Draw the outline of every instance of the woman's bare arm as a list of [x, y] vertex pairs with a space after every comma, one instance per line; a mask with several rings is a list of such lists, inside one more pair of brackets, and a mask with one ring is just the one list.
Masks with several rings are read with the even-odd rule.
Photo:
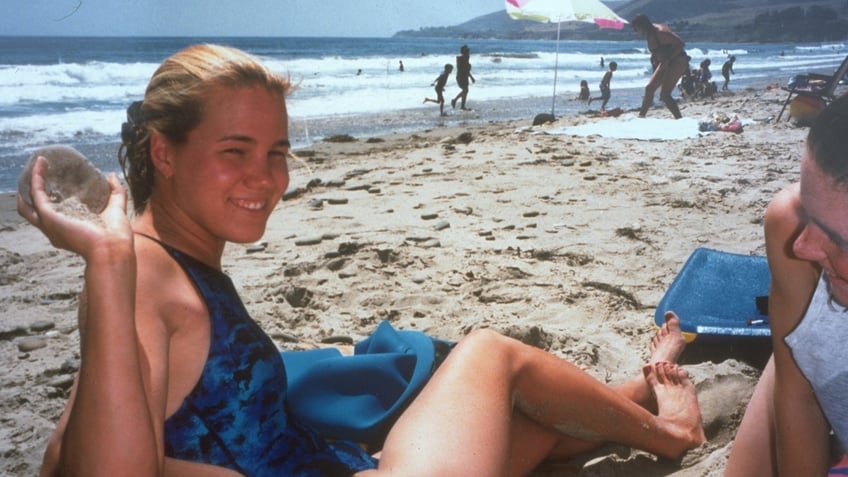
[[163, 459], [145, 386], [143, 359], [135, 327], [136, 263], [133, 236], [126, 214], [126, 194], [114, 175], [109, 179], [112, 191], [107, 209], [100, 215], [100, 221], [75, 218], [57, 212], [44, 189], [45, 161], [39, 160], [35, 167], [32, 180], [33, 207], [27, 206], [19, 196], [18, 209], [20, 214], [44, 233], [54, 246], [79, 254], [85, 261], [86, 301], [80, 321], [81, 347], [81, 364], [71, 401], [57, 431], [62, 443], [52, 442], [45, 459], [49, 467], [60, 469], [63, 475], [125, 475], [128, 468], [138, 475], [157, 475], [161, 472]]

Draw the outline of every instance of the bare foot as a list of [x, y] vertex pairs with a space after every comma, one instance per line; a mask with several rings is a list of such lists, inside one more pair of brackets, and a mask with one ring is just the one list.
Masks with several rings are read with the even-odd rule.
[[664, 315], [665, 322], [652, 339], [650, 347], [651, 353], [649, 363], [654, 363], [662, 361], [666, 361], [672, 363], [676, 363], [686, 346], [686, 343], [680, 328], [680, 318], [672, 311], [667, 311]]
[[[651, 355], [647, 365], [659, 362], [676, 363], [685, 348], [686, 344], [680, 328], [680, 320], [674, 312], [670, 311], [665, 314], [665, 322], [652, 339], [650, 346]], [[618, 387], [619, 392], [654, 414], [657, 412], [657, 402], [648, 382], [641, 376], [637, 376]]]
[[655, 396], [658, 404], [658, 421], [662, 429], [669, 434], [670, 438], [657, 443], [656, 453], [661, 456], [673, 459], [680, 459], [687, 451], [702, 445], [706, 440], [703, 430], [703, 423], [694, 385], [690, 380], [687, 372], [675, 364], [667, 362], [656, 362], [643, 366], [643, 372], [645, 379]]

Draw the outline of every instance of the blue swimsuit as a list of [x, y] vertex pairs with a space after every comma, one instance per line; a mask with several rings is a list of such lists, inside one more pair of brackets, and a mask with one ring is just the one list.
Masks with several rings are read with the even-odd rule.
[[250, 318], [228, 276], [167, 245], [159, 242], [187, 273], [207, 305], [211, 322], [211, 334], [209, 354], [198, 382], [176, 412], [165, 421], [165, 455], [173, 458], [225, 467], [247, 476], [348, 476], [362, 470], [376, 468], [376, 461], [357, 445], [347, 441], [327, 441], [310, 428], [302, 424], [290, 411], [286, 403], [287, 389], [286, 372], [278, 350], [268, 336]]

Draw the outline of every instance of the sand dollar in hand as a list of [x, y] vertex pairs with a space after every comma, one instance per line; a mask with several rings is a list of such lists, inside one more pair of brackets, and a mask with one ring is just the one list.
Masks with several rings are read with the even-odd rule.
[[48, 166], [45, 181], [45, 190], [59, 212], [84, 217], [89, 214], [97, 215], [105, 209], [110, 195], [111, 189], [104, 175], [89, 162], [87, 158], [73, 147], [58, 145], [43, 147], [33, 152], [19, 179], [18, 188], [22, 198], [28, 205], [33, 206], [31, 194], [31, 176], [36, 157], [45, 157]]

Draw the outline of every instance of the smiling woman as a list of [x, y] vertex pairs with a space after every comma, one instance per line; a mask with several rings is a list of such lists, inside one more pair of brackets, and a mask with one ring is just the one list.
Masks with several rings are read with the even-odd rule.
[[461, 475], [469, 467], [484, 475], [526, 475], [548, 456], [569, 457], [612, 440], [675, 459], [705, 441], [697, 399], [689, 375], [675, 364], [685, 345], [676, 317], [671, 314], [652, 345], [651, 361], [631, 381], [611, 388], [574, 365], [551, 354], [488, 330], [477, 330], [460, 340], [387, 433], [379, 463], [356, 444], [322, 435], [302, 423], [289, 404], [286, 370], [276, 346], [250, 317], [221, 263], [225, 243], [258, 241], [289, 182], [287, 159], [289, 154], [288, 121], [284, 95], [291, 88], [287, 79], [272, 73], [251, 55], [226, 47], [197, 44], [171, 56], [155, 71], [141, 103], [129, 106], [122, 156], [137, 215], [131, 224], [125, 212], [126, 196], [114, 175], [110, 179], [111, 197], [98, 225], [56, 213], [44, 189], [47, 161], [37, 160], [32, 177], [32, 206], [19, 199], [19, 213], [41, 229], [53, 243], [85, 258], [85, 292], [80, 301], [81, 367], [65, 410], [47, 449], [42, 475], [125, 475], [130, 468], [141, 475], [294, 475], [298, 476], [399, 475], [413, 469], [421, 475]]

